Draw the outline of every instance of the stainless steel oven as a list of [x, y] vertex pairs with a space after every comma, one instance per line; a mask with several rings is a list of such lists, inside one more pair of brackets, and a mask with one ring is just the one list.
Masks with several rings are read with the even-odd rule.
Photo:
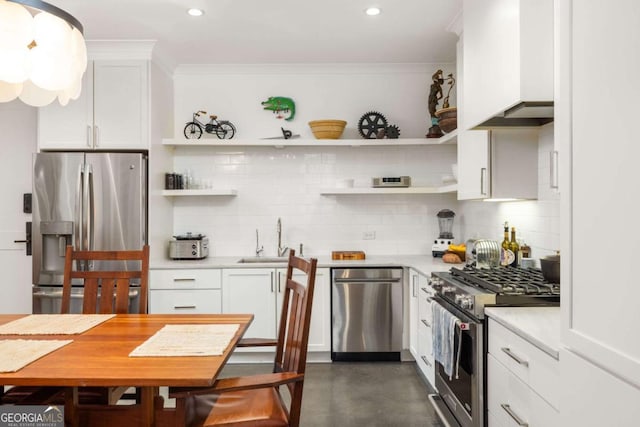
[[443, 365], [435, 360], [435, 385], [440, 395], [430, 396], [441, 417], [452, 426], [471, 427], [484, 427], [484, 377], [483, 373], [484, 353], [484, 329], [482, 320], [475, 318], [460, 310], [437, 295], [433, 300], [457, 318], [454, 336], [454, 367], [451, 377], [446, 373]]
[[[468, 266], [463, 269], [452, 268], [449, 272], [434, 272], [430, 280], [430, 285], [437, 292], [433, 300], [441, 307], [434, 307], [434, 317], [436, 311], [455, 319], [454, 343], [449, 345], [454, 351], [457, 374], [450, 377], [436, 358], [435, 386], [440, 394], [429, 396], [439, 415], [451, 427], [484, 427], [486, 423], [485, 391], [486, 387], [486, 357], [485, 350], [487, 340], [484, 321], [484, 307], [492, 306], [560, 305], [560, 285], [546, 282], [539, 270], [505, 267], [485, 269]], [[448, 363], [451, 359], [440, 357]]]

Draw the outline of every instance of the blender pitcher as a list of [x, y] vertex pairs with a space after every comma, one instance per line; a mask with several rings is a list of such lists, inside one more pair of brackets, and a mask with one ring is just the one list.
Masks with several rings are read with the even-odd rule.
[[440, 210], [437, 215], [439, 228], [439, 239], [453, 239], [452, 228], [453, 224], [453, 220], [455, 216], [454, 212], [448, 209]]
[[455, 213], [448, 209], [440, 210], [437, 215], [439, 228], [439, 235], [432, 247], [432, 253], [433, 257], [441, 257], [446, 252], [450, 245], [454, 243], [452, 230]]

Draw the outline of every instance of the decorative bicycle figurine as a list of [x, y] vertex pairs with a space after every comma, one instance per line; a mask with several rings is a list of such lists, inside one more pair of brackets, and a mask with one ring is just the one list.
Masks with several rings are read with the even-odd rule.
[[197, 119], [201, 114], [206, 115], [206, 111], [199, 110], [193, 114], [193, 121], [187, 123], [184, 129], [184, 136], [188, 139], [200, 139], [204, 131], [210, 134], [215, 134], [220, 139], [231, 139], [235, 134], [235, 126], [229, 121], [217, 121], [217, 115], [209, 115], [210, 121], [206, 124]]

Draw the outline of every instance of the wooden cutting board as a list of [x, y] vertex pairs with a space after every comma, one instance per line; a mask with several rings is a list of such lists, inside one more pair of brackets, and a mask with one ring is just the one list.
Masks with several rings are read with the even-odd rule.
[[364, 251], [332, 251], [332, 260], [364, 260], [366, 257]]

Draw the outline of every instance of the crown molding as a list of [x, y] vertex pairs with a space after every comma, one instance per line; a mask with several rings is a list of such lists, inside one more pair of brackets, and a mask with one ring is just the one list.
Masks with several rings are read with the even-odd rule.
[[151, 60], [153, 50], [156, 40], [87, 40], [87, 55], [89, 59], [94, 60]]

